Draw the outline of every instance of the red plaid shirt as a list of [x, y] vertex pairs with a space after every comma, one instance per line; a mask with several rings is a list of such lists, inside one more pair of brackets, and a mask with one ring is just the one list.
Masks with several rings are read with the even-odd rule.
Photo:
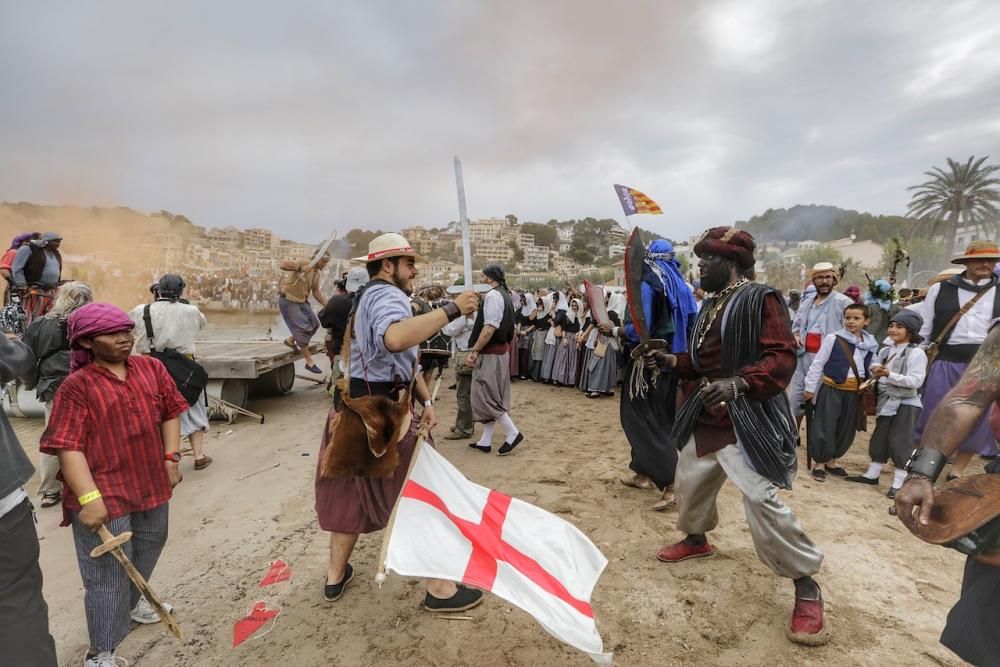
[[[40, 451], [55, 455], [61, 450], [81, 451], [85, 454], [90, 470], [111, 518], [154, 508], [168, 501], [171, 496], [171, 488], [164, 462], [164, 449], [160, 429], [161, 423], [177, 417], [190, 407], [161, 362], [149, 356], [131, 356], [127, 361], [127, 378], [123, 381], [107, 369], [92, 363], [69, 375], [56, 393], [48, 426], [41, 439]], [[67, 484], [63, 499], [64, 511], [79, 512], [81, 508], [75, 495]]]

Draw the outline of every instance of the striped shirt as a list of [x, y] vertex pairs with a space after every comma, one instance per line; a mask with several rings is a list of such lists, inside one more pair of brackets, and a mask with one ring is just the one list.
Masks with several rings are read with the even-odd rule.
[[[161, 423], [177, 417], [189, 407], [162, 363], [153, 357], [131, 356], [127, 361], [127, 377], [123, 381], [107, 369], [92, 363], [69, 375], [56, 394], [48, 426], [41, 439], [40, 451], [55, 455], [61, 450], [79, 451], [85, 454], [89, 468], [111, 518], [155, 508], [171, 498], [171, 488], [164, 462], [164, 450], [160, 429]], [[70, 489], [63, 498], [64, 510], [77, 513], [81, 507]]]

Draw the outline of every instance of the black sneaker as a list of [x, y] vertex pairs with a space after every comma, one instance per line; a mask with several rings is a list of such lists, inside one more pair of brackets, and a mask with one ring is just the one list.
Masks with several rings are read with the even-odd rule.
[[333, 602], [339, 600], [342, 596], [348, 583], [353, 579], [353, 567], [348, 563], [345, 568], [344, 576], [340, 582], [336, 584], [332, 584], [326, 583], [324, 589], [324, 597], [329, 602]]
[[498, 456], [504, 456], [510, 454], [514, 449], [524, 438], [523, 433], [519, 432], [515, 439], [510, 443], [505, 442], [497, 451]]
[[479, 442], [475, 442], [468, 444], [469, 448], [477, 450], [483, 453], [490, 453], [492, 449], [491, 446], [482, 446], [477, 443]]
[[468, 588], [459, 583], [455, 595], [447, 599], [442, 599], [432, 596], [429, 592], [425, 594], [424, 607], [425, 610], [436, 613], [445, 613], [465, 611], [470, 609], [481, 603], [483, 598], [483, 592], [479, 590]]
[[877, 486], [879, 482], [878, 478], [869, 478], [863, 475], [853, 475], [845, 478], [844, 477], [845, 481]]

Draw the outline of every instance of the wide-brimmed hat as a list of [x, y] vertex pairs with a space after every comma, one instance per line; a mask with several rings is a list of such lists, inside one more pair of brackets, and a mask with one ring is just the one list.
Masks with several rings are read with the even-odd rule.
[[427, 260], [415, 252], [408, 242], [402, 235], [395, 233], [385, 233], [375, 238], [370, 242], [368, 255], [353, 258], [353, 261], [368, 262], [403, 256], [412, 257], [418, 262], [426, 262]]
[[929, 287], [930, 286], [949, 279], [962, 273], [964, 269], [955, 267], [943, 270], [926, 282]]
[[815, 264], [812, 268], [810, 272], [811, 275], [814, 275], [818, 273], [831, 272], [837, 275], [837, 268], [830, 262], [820, 262]]
[[984, 259], [987, 260], [1000, 260], [1000, 248], [995, 242], [984, 240], [978, 240], [972, 242], [967, 246], [963, 255], [952, 260], [953, 264], [960, 264], [970, 260]]

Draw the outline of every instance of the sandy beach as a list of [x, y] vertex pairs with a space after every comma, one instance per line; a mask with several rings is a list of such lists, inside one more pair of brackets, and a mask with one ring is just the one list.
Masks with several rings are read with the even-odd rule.
[[[956, 552], [918, 542], [887, 511], [888, 472], [877, 489], [833, 480], [818, 484], [805, 474], [803, 454], [794, 490], [783, 494], [827, 557], [819, 576], [834, 637], [826, 647], [806, 648], [789, 643], [783, 634], [792, 606], [792, 584], [773, 575], [756, 558], [737, 489], [728, 482], [720, 495], [721, 526], [710, 536], [719, 553], [714, 558], [671, 565], [656, 562], [655, 550], [678, 537], [675, 512], [653, 513], [654, 493], [624, 487], [617, 481], [628, 461], [627, 444], [618, 421], [618, 399], [587, 400], [577, 391], [522, 382], [513, 386], [513, 417], [527, 437], [513, 456], [502, 458], [469, 450], [465, 441], [438, 441], [439, 450], [473, 480], [553, 511], [581, 528], [610, 560], [592, 599], [605, 647], [621, 665], [703, 664], [708, 665], [821, 664], [841, 665], [962, 664], [937, 642], [948, 611], [959, 593], [963, 557]], [[175, 608], [185, 639], [177, 641], [158, 626], [137, 626], [117, 651], [133, 665], [589, 665], [590, 659], [553, 639], [528, 615], [491, 595], [464, 620], [447, 620], [421, 611], [423, 583], [391, 575], [380, 591], [374, 580], [381, 534], [362, 536], [352, 560], [357, 575], [340, 602], [329, 604], [321, 597], [329, 539], [318, 529], [313, 509], [313, 480], [320, 433], [330, 401], [323, 388], [299, 381], [291, 396], [255, 401], [250, 408], [267, 415], [263, 426], [245, 418], [232, 425], [214, 421], [207, 443], [215, 465], [195, 473], [189, 457], [181, 464], [185, 476], [171, 503], [170, 538], [150, 584]], [[61, 512], [55, 508], [37, 511], [45, 591], [61, 665], [79, 665], [87, 646], [82, 587], [69, 528], [58, 528]], [[260, 599], [282, 610], [271, 632], [232, 648], [233, 625]], [[456, 404], [448, 371], [438, 400], [439, 436], [452, 424]], [[34, 462], [42, 420], [11, 420]], [[292, 579], [262, 590], [257, 586], [272, 561], [280, 558], [291, 566]], [[854, 473], [866, 465], [867, 434], [861, 433], [844, 463]], [[278, 464], [240, 482], [237, 477]]]

